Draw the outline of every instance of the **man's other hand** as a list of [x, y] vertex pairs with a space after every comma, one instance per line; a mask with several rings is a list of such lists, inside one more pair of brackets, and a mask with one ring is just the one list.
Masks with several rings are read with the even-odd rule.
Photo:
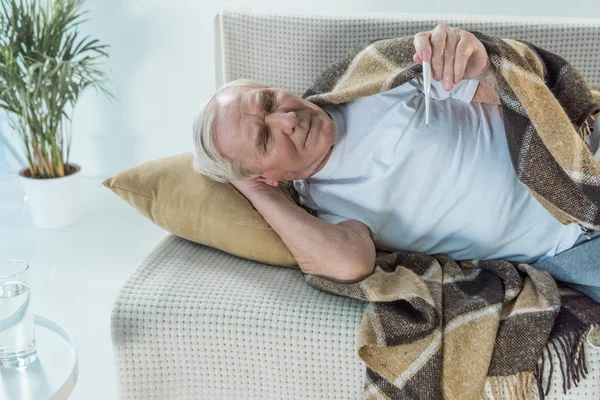
[[256, 179], [252, 179], [248, 180], [234, 180], [229, 182], [244, 195], [248, 193], [253, 193], [257, 191], [274, 191], [274, 190], [278, 191], [279, 189], [260, 180]]
[[275, 185], [266, 182], [261, 178], [255, 178], [248, 180], [240, 180], [230, 181], [231, 184], [241, 193], [252, 202], [256, 200], [257, 198], [275, 194], [276, 195], [284, 195], [278, 187], [278, 182], [275, 183]]
[[484, 45], [471, 33], [444, 23], [436, 26], [433, 31], [418, 32], [414, 37], [414, 44], [416, 52], [413, 58], [416, 62], [422, 64], [423, 61], [431, 61], [432, 78], [438, 81], [443, 80], [444, 90], [449, 91], [463, 79], [479, 79], [490, 71], [491, 63]]

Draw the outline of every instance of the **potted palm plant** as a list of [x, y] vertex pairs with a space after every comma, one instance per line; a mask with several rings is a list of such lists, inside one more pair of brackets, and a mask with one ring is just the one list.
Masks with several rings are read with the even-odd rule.
[[27, 165], [19, 174], [30, 203], [33, 221], [36, 226], [50, 228], [67, 226], [77, 221], [80, 165], [70, 162], [69, 155], [71, 143], [71, 114], [78, 99], [84, 90], [91, 87], [112, 96], [105, 85], [107, 74], [101, 69], [100, 61], [108, 56], [106, 52], [107, 46], [79, 33], [78, 26], [84, 21], [81, 6], [84, 0], [1, 0], [0, 13], [0, 108], [5, 109], [10, 127], [19, 135]]

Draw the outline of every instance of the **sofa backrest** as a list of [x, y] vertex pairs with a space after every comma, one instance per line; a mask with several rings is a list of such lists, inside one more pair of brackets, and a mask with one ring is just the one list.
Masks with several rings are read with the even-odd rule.
[[359, 45], [381, 38], [412, 35], [418, 32], [434, 29], [436, 25], [444, 22], [462, 29], [481, 31], [505, 38], [524, 40], [560, 55], [571, 63], [583, 76], [589, 84], [600, 85], [600, 19], [496, 16], [441, 14], [373, 13], [318, 14], [267, 11], [239, 6], [225, 6], [215, 18], [216, 83], [218, 87], [227, 82], [240, 78], [252, 79], [275, 87], [284, 88], [298, 95], [302, 94], [322, 72], [342, 55]]

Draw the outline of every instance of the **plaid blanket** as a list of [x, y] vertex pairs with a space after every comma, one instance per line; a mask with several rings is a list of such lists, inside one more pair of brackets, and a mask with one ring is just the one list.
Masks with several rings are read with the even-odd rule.
[[[304, 275], [309, 284], [323, 291], [368, 302], [360, 327], [358, 353], [367, 366], [364, 394], [365, 399], [446, 399], [511, 398], [526, 399], [545, 398], [552, 380], [551, 357], [559, 357], [565, 392], [584, 377], [587, 372], [582, 348], [587, 332], [600, 323], [600, 304], [555, 282], [549, 274], [525, 264], [496, 260], [458, 262], [443, 254], [432, 256], [413, 252], [399, 251], [394, 253], [378, 252], [374, 273], [357, 284], [341, 284], [313, 275]], [[515, 173], [542, 205], [563, 223], [577, 222], [586, 230], [600, 230], [600, 169], [583, 138], [590, 133], [589, 123], [600, 114], [600, 92], [589, 87], [577, 71], [564, 58], [528, 43], [471, 31], [485, 46], [495, 71], [509, 149]], [[413, 62], [413, 36], [378, 40], [347, 54], [322, 74], [302, 97], [320, 106], [341, 103], [387, 90], [407, 82], [422, 72], [422, 65]]]

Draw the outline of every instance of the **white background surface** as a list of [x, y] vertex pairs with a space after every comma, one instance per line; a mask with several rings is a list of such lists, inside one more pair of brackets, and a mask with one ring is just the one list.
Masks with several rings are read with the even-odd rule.
[[[391, 0], [305, 0], [301, 1], [261, 0], [235, 2], [223, 0], [204, 1], [192, 0], [88, 0], [84, 5], [89, 11], [89, 20], [81, 30], [110, 45], [108, 66], [111, 70], [117, 100], [112, 102], [92, 91], [85, 92], [74, 113], [72, 161], [83, 166], [82, 176], [105, 177], [141, 162], [187, 151], [191, 149], [191, 120], [199, 104], [215, 91], [213, 17], [225, 4], [236, 3], [263, 9], [273, 8], [317, 13], [322, 12], [365, 12], [446, 13], [600, 18], [600, 2], [594, 0], [554, 1], [550, 7], [548, 0], [515, 0], [489, 1], [475, 0], [402, 2]], [[11, 169], [18, 169], [18, 165], [11, 159]]]
[[[4, 149], [0, 146], [0, 259], [17, 258], [29, 261], [32, 273], [32, 296], [35, 312], [57, 321], [74, 336], [79, 348], [80, 375], [72, 399], [117, 399], [116, 378], [110, 336], [110, 312], [117, 293], [133, 270], [165, 233], [100, 184], [102, 179], [138, 163], [191, 150], [191, 119], [198, 105], [215, 90], [213, 34], [213, 17], [227, 1], [159, 0], [88, 0], [85, 6], [90, 12], [82, 31], [110, 45], [108, 66], [112, 72], [113, 87], [117, 100], [111, 102], [91, 91], [84, 94], [74, 113], [72, 160], [82, 166], [82, 188], [81, 220], [76, 226], [59, 230], [45, 231], [33, 228], [27, 210], [18, 211], [23, 195], [19, 182], [2, 172], [19, 170], [20, 166], [11, 156], [2, 155]], [[479, 0], [400, 2], [389, 0], [346, 0], [288, 2], [276, 0], [239, 1], [252, 7], [318, 12], [355, 12], [360, 11], [541, 16], [600, 18], [600, 2], [589, 0], [558, 2], [549, 7], [547, 0], [486, 2]], [[16, 136], [9, 133], [10, 140], [16, 148], [21, 148]]]
[[23, 193], [18, 180], [0, 175], [0, 259], [21, 259], [30, 263], [33, 311], [62, 325], [76, 339], [79, 355], [79, 378], [74, 391], [70, 399], [79, 400], [104, 399], [118, 400], [118, 394], [110, 331], [110, 315], [113, 303], [120, 289], [135, 267], [166, 233], [157, 227], [102, 185], [98, 179], [82, 179], [81, 186], [82, 211], [79, 223], [67, 228], [56, 230], [43, 230], [32, 227], [27, 202], [19, 212], [23, 197]]

